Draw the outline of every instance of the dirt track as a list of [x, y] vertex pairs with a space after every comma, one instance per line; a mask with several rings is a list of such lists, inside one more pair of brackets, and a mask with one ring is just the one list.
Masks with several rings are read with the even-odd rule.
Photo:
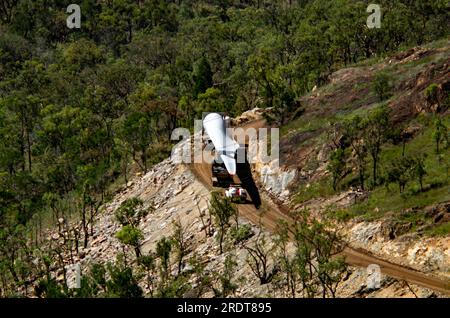
[[[379, 258], [364, 250], [359, 250], [347, 247], [343, 252], [346, 258], [348, 264], [360, 267], [366, 267], [371, 264], [375, 264], [379, 265], [383, 274], [437, 291], [450, 296], [450, 282], [446, 281], [424, 274], [413, 269], [404, 267]], [[239, 214], [255, 224], [260, 224], [269, 231], [274, 232], [279, 218], [289, 222], [291, 221], [288, 215], [282, 211], [283, 208], [264, 202], [262, 208], [258, 210], [253, 204], [238, 204]], [[194, 174], [208, 189], [212, 189], [211, 178], [211, 164], [194, 164], [188, 165]]]

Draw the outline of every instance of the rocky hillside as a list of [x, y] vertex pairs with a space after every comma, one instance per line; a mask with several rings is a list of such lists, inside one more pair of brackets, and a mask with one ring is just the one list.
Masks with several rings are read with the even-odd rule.
[[[259, 164], [254, 165], [255, 174], [259, 175], [261, 186], [272, 198], [290, 206], [294, 210], [306, 208], [314, 212], [317, 218], [331, 215], [351, 246], [363, 248], [385, 259], [440, 277], [445, 280], [450, 280], [450, 248], [449, 241], [450, 199], [448, 170], [450, 154], [448, 147], [436, 156], [433, 146], [430, 118], [441, 118], [445, 123], [449, 122], [450, 81], [450, 46], [448, 40], [438, 45], [411, 49], [375, 62], [370, 60], [361, 65], [343, 69], [333, 74], [328, 85], [315, 89], [300, 100], [300, 105], [281, 126], [282, 137], [280, 141], [281, 156], [279, 161], [263, 165]], [[381, 169], [386, 173], [392, 162], [401, 158], [402, 147], [404, 152], [426, 156], [429, 174], [427, 181], [430, 185], [422, 191], [417, 190], [418, 184], [412, 185], [415, 181], [410, 181], [411, 192], [399, 193], [394, 184], [362, 189], [354, 179], [355, 168], [343, 177], [340, 188], [333, 190], [331, 186], [331, 173], [329, 169], [330, 155], [343, 140], [342, 132], [337, 129], [344, 121], [354, 116], [364, 116], [384, 103], [390, 108], [391, 129], [399, 131], [400, 140], [388, 142], [383, 147], [384, 155]], [[382, 101], [378, 99], [371, 86], [379, 72], [389, 75], [390, 89], [389, 98]], [[436, 99], [430, 100], [426, 89], [435, 86]], [[356, 159], [352, 153], [345, 164], [351, 169], [351, 162]], [[273, 163], [281, 167], [270, 169]], [[370, 158], [366, 164], [370, 167]]]
[[[119, 242], [115, 235], [119, 228], [119, 224], [115, 221], [114, 212], [126, 198], [138, 197], [143, 200], [145, 207], [154, 203], [155, 211], [144, 218], [138, 226], [143, 230], [144, 236], [142, 250], [144, 254], [155, 249], [156, 243], [162, 237], [171, 235], [173, 231], [173, 221], [179, 219], [186, 228], [190, 248], [186, 260], [195, 256], [204, 265], [207, 271], [222, 270], [226, 256], [230, 254], [235, 255], [237, 264], [236, 271], [233, 275], [233, 281], [240, 282], [239, 287], [232, 296], [243, 297], [284, 297], [288, 296], [275, 291], [270, 284], [261, 285], [247, 263], [248, 253], [244, 246], [253, 244], [260, 230], [258, 226], [251, 224], [253, 236], [241, 244], [236, 245], [228, 251], [220, 255], [215, 235], [209, 236], [205, 234], [205, 228], [211, 221], [207, 214], [209, 195], [209, 190], [194, 177], [188, 166], [175, 164], [168, 159], [153, 167], [151, 171], [142, 176], [137, 176], [122, 190], [117, 194], [113, 201], [106, 205], [96, 221], [96, 226], [93, 238], [86, 249], [81, 250], [80, 257], [75, 260], [80, 262], [82, 271], [86, 272], [91, 264], [113, 262], [117, 254], [125, 252], [130, 262], [134, 259], [133, 251]], [[412, 284], [408, 284], [382, 275], [381, 288], [372, 290], [367, 288], [367, 272], [365, 268], [350, 267], [347, 275], [338, 289], [337, 297], [423, 297], [440, 296], [437, 292]], [[272, 242], [272, 237], [270, 233], [263, 230], [262, 235], [266, 235], [268, 242]], [[196, 296], [195, 288], [184, 296], [188, 297]], [[192, 269], [190, 264], [186, 262], [182, 269], [187, 271]], [[76, 278], [73, 271], [68, 274], [70, 282]], [[248, 220], [242, 218], [238, 221], [242, 224], [249, 224]], [[213, 293], [209, 291], [201, 297], [213, 297]], [[147, 292], [144, 278], [140, 283], [145, 291]], [[62, 273], [59, 273], [59, 280], [63, 280]], [[176, 263], [171, 270], [176, 271]], [[197, 286], [194, 280], [193, 287]]]
[[[350, 247], [360, 248], [381, 258], [444, 280], [450, 280], [450, 234], [432, 235], [434, 229], [444, 228], [450, 219], [448, 178], [417, 196], [431, 196], [431, 200], [418, 201], [414, 196], [406, 197], [400, 206], [369, 205], [370, 200], [386, 194], [383, 187], [360, 189], [349, 171], [337, 190], [330, 189], [330, 156], [341, 136], [333, 135], [336, 124], [353, 115], [364, 115], [385, 102], [392, 110], [391, 122], [404, 133], [410, 132], [405, 149], [416, 147], [415, 143], [429, 135], [429, 121], [419, 120], [420, 116], [437, 115], [448, 121], [448, 108], [450, 45], [445, 42], [437, 47], [415, 48], [379, 61], [369, 61], [364, 64], [340, 70], [332, 75], [329, 84], [314, 90], [300, 100], [299, 107], [281, 121], [280, 159], [264, 164], [258, 162], [252, 165], [253, 174], [263, 198], [272, 205], [283, 205], [288, 212], [306, 208], [318, 219], [331, 216], [336, 229], [343, 235]], [[145, 208], [153, 205], [154, 210], [139, 221], [139, 227], [143, 232], [142, 253], [147, 254], [156, 250], [159, 239], [173, 235], [175, 222], [179, 220], [185, 229], [189, 248], [182, 266], [182, 271], [193, 271], [192, 258], [202, 264], [207, 272], [223, 272], [226, 256], [233, 254], [237, 265], [231, 279], [239, 284], [232, 296], [252, 297], [285, 296], [271, 284], [261, 284], [248, 264], [249, 254], [248, 249], [262, 234], [270, 246], [275, 238], [273, 234], [240, 214], [238, 224], [249, 224], [249, 233], [242, 242], [235, 243], [230, 239], [226, 240], [226, 253], [219, 253], [217, 241], [218, 231], [214, 228], [209, 212], [210, 190], [198, 179], [189, 166], [167, 159], [154, 166], [146, 175], [137, 175], [117, 192], [113, 200], [105, 205], [96, 219], [93, 238], [86, 249], [82, 249], [74, 262], [80, 262], [83, 271], [87, 271], [91, 264], [113, 262], [119, 253], [124, 253], [130, 264], [136, 267], [132, 249], [120, 243], [115, 236], [120, 227], [113, 215], [124, 200], [137, 197], [142, 200]], [[383, 275], [379, 288], [367, 288], [367, 268], [351, 266], [337, 290], [337, 297], [422, 297], [445, 296], [438, 292]], [[266, 120], [274, 114], [273, 110], [254, 109], [233, 120], [234, 124], [241, 127], [256, 122], [261, 126], [275, 127], [276, 121], [269, 125]], [[390, 74], [390, 97], [381, 103], [370, 86], [380, 71]], [[184, 295], [188, 297], [214, 297], [213, 290], [198, 292], [199, 282], [192, 278], [192, 288]], [[432, 83], [437, 86], [436, 98], [432, 101], [423, 93]], [[386, 145], [385, 153], [398, 151], [399, 142]], [[143, 277], [139, 284], [149, 294], [146, 281]], [[443, 150], [443, 162], [448, 161], [448, 150]], [[171, 271], [176, 272], [176, 262], [172, 261]], [[53, 234], [51, 239], [58, 242], [58, 236]], [[350, 165], [353, 159], [348, 157], [346, 164]], [[70, 279], [74, 280], [74, 273], [69, 273]], [[58, 280], [64, 279], [59, 271]], [[432, 184], [431, 179], [424, 180]]]

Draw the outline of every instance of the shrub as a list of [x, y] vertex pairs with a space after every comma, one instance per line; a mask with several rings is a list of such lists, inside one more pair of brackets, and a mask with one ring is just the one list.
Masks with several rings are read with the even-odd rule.
[[443, 223], [445, 224], [437, 225], [439, 226], [432, 228], [430, 231], [429, 229], [429, 234], [432, 236], [445, 236], [450, 234], [450, 223]]
[[232, 239], [235, 244], [238, 244], [247, 240], [252, 237], [254, 233], [251, 226], [249, 224], [245, 224], [235, 228], [237, 227], [232, 228], [230, 231], [230, 235]]
[[118, 222], [123, 225], [131, 225], [136, 226], [141, 218], [146, 215], [148, 211], [143, 209], [143, 201], [138, 198], [131, 198], [124, 201], [116, 211], [115, 216]]
[[131, 225], [126, 225], [120, 230], [116, 233], [116, 238], [124, 244], [129, 245], [135, 248], [136, 256], [138, 259], [141, 255], [140, 250], [140, 245], [142, 238], [143, 240], [143, 235], [141, 230]]
[[349, 209], [343, 208], [329, 207], [326, 212], [328, 216], [341, 222], [345, 222], [348, 221], [358, 215], [359, 214], [354, 211]]
[[377, 95], [378, 99], [381, 101], [385, 100], [391, 96], [391, 79], [389, 75], [387, 73], [383, 72], [378, 72], [380, 73], [377, 73], [372, 83], [372, 88], [373, 92]]
[[438, 103], [438, 85], [434, 83], [430, 85], [425, 89], [425, 96], [428, 103], [433, 104]]

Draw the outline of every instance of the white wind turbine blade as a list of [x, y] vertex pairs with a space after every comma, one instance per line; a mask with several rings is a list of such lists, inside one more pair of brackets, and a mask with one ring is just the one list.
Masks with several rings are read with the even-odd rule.
[[222, 160], [226, 168], [230, 175], [235, 175], [236, 173], [236, 161], [234, 157], [230, 157], [229, 155], [220, 155], [220, 157]]
[[211, 113], [204, 117], [203, 126], [205, 130], [212, 142], [217, 152], [224, 163], [226, 168], [231, 175], [236, 174], [236, 163], [235, 158], [236, 150], [240, 147], [227, 133], [224, 119], [220, 114], [216, 113]]

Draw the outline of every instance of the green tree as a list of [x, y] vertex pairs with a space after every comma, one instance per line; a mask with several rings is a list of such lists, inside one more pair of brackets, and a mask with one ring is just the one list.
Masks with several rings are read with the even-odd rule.
[[193, 87], [193, 96], [196, 97], [200, 94], [205, 92], [208, 88], [212, 87], [213, 83], [212, 76], [213, 75], [210, 64], [205, 56], [203, 56], [194, 64], [193, 71], [192, 75], [194, 84]]
[[376, 74], [374, 79], [372, 83], [372, 89], [380, 101], [383, 101], [389, 97], [391, 93], [391, 79], [389, 75], [384, 72], [380, 72]]
[[439, 88], [437, 84], [434, 83], [430, 85], [425, 89], [425, 97], [427, 101], [430, 105], [437, 104], [439, 103]]
[[139, 224], [141, 218], [145, 216], [148, 212], [153, 210], [153, 207], [151, 206], [147, 209], [143, 209], [143, 201], [136, 197], [135, 197], [124, 200], [119, 207], [115, 212], [115, 216], [118, 222], [123, 225], [131, 225], [135, 227]]
[[422, 193], [423, 191], [423, 180], [427, 173], [425, 165], [425, 156], [420, 156], [420, 155], [413, 158], [413, 176], [416, 177], [420, 185], [420, 189]]
[[172, 249], [172, 244], [171, 240], [166, 238], [167, 237], [162, 237], [157, 243], [156, 254], [160, 260], [160, 264], [161, 280], [163, 281], [163, 285], [168, 280], [170, 267], [170, 256]]
[[93, 294], [106, 293], [107, 291], [107, 281], [106, 277], [107, 271], [106, 267], [102, 264], [97, 263], [93, 263], [90, 268], [89, 270], [88, 277], [88, 283], [91, 287], [93, 292]]
[[140, 248], [142, 239], [144, 238], [141, 230], [131, 225], [124, 225], [116, 234], [116, 238], [121, 242], [126, 245], [131, 245], [134, 249], [136, 254], [136, 258], [139, 258], [141, 256], [141, 252]]
[[220, 253], [221, 255], [223, 252], [223, 243], [228, 226], [229, 228], [231, 218], [238, 212], [235, 207], [232, 203], [230, 199], [222, 196], [217, 192], [212, 192], [211, 195], [210, 206], [209, 211], [214, 220], [214, 223], [218, 231], [218, 237]]
[[94, 67], [98, 64], [104, 62], [104, 54], [102, 51], [94, 42], [84, 38], [83, 38], [69, 44], [65, 50], [62, 53], [65, 65], [74, 73], [78, 73], [85, 68], [90, 68]]
[[[80, 208], [82, 230], [84, 234], [84, 248], [86, 248], [89, 240], [89, 236], [93, 236], [94, 219], [100, 208], [103, 202], [103, 199], [97, 197], [96, 192], [95, 185], [98, 177], [97, 172], [90, 164], [85, 166], [78, 166], [78, 174], [80, 175], [81, 183], [79, 194], [81, 202], [81, 210]], [[89, 230], [89, 224], [90, 226], [90, 233]]]
[[241, 225], [238, 225], [230, 230], [230, 235], [234, 242], [234, 244], [237, 244], [245, 242], [255, 234], [250, 224], [245, 224]]
[[[127, 199], [121, 203], [120, 207], [115, 211], [115, 216], [118, 222], [124, 227], [116, 233], [116, 237], [124, 244], [132, 246], [134, 249], [136, 254], [136, 258], [139, 258], [141, 255], [140, 246], [143, 238], [143, 234], [141, 230], [137, 227], [142, 217], [148, 213], [148, 209], [143, 209], [143, 201], [136, 197]], [[152, 207], [149, 208], [152, 210]]]
[[225, 103], [223, 99], [222, 92], [218, 89], [213, 87], [208, 89], [203, 93], [199, 93], [197, 96], [197, 105], [196, 110], [197, 116], [201, 116], [203, 112], [218, 112], [225, 111]]
[[152, 253], [148, 255], [141, 255], [138, 260], [138, 264], [145, 270], [147, 277], [147, 287], [150, 292], [150, 295], [153, 296], [154, 292], [154, 287], [155, 281], [153, 277], [153, 273], [156, 268], [156, 262], [155, 255]]
[[365, 178], [365, 170], [367, 162], [366, 158], [368, 153], [367, 147], [364, 138], [365, 123], [362, 118], [358, 116], [355, 116], [350, 119], [344, 122], [343, 126], [344, 134], [345, 138], [348, 139], [352, 152], [355, 157], [356, 165], [355, 163], [358, 173], [359, 179], [359, 183], [362, 190], [364, 190]]
[[64, 298], [68, 297], [61, 285], [53, 278], [44, 278], [46, 279], [41, 279], [38, 283], [36, 289], [36, 294], [38, 298]]
[[235, 293], [238, 287], [238, 286], [234, 280], [237, 265], [236, 258], [235, 254], [229, 254], [225, 257], [223, 270], [220, 272], [217, 271], [213, 273], [214, 279], [216, 280], [216, 284], [212, 284], [212, 288], [215, 296], [218, 297], [224, 298], [230, 295]]
[[154, 141], [153, 137], [154, 135], [154, 131], [152, 121], [147, 114], [135, 112], [128, 115], [123, 122], [119, 129], [119, 137], [129, 146], [132, 158], [139, 166], [142, 172], [146, 174], [148, 167], [148, 151], [150, 146]]
[[134, 275], [132, 269], [121, 264], [117, 264], [107, 263], [107, 268], [110, 279], [106, 281], [107, 291], [107, 297], [132, 298], [140, 298], [143, 296], [143, 292], [141, 288], [138, 284], [138, 280]]
[[[347, 266], [343, 257], [336, 257], [336, 254], [343, 250], [342, 240], [338, 234], [327, 230], [328, 225], [326, 220], [320, 222], [315, 219], [311, 219], [309, 212], [306, 210], [295, 211], [294, 218], [294, 226], [282, 221], [278, 226], [277, 231], [278, 236], [276, 242], [280, 257], [280, 266], [281, 272], [285, 274], [285, 279], [284, 284], [293, 298], [299, 294], [304, 297], [335, 297], [337, 288], [344, 276], [347, 270]], [[291, 237], [294, 245], [294, 253], [292, 254], [286, 245]]]
[[387, 139], [390, 127], [389, 119], [390, 109], [387, 105], [383, 105], [371, 112], [366, 120], [365, 127], [365, 140], [367, 148], [372, 160], [373, 184], [374, 188], [377, 184], [377, 180], [379, 160], [382, 145]]
[[297, 271], [297, 267], [295, 263], [295, 259], [292, 254], [290, 250], [289, 245], [291, 238], [290, 227], [288, 222], [284, 220], [279, 220], [276, 227], [276, 231], [275, 244], [277, 249], [278, 257], [280, 261], [280, 268], [281, 282], [277, 282], [277, 280], [274, 282], [276, 286], [282, 288], [285, 286], [288, 292], [292, 298], [295, 298], [297, 293], [298, 278]]
[[174, 228], [174, 232], [171, 238], [175, 249], [176, 255], [176, 259], [178, 267], [178, 275], [180, 275], [182, 269], [184, 257], [186, 256], [189, 251], [189, 241], [187, 236], [186, 229], [182, 224], [180, 219], [176, 219], [173, 223]]
[[324, 298], [328, 296], [335, 297], [337, 288], [343, 277], [347, 269], [345, 261], [342, 257], [332, 257], [343, 248], [341, 239], [335, 232], [331, 232], [326, 229], [326, 223], [315, 220], [309, 221], [309, 212], [305, 210], [298, 212], [295, 222], [296, 222], [294, 233], [294, 243], [296, 248], [295, 257], [295, 262], [297, 269], [303, 292], [306, 297], [314, 297], [318, 294]]
[[17, 116], [12, 113], [6, 111], [5, 105], [8, 101], [0, 99], [0, 134], [2, 137], [0, 141], [0, 163], [1, 171], [6, 171], [9, 175], [13, 176], [21, 165], [23, 168], [23, 157], [21, 153], [21, 142], [19, 135], [18, 127], [20, 127], [17, 120]]
[[[398, 183], [400, 194], [404, 191], [407, 184], [413, 176], [414, 168], [415, 164], [414, 159], [408, 156], [403, 156], [399, 159], [393, 161], [387, 171], [387, 178], [388, 182], [394, 182]], [[417, 173], [424, 174], [424, 169], [422, 170], [423, 167], [419, 165]]]
[[329, 161], [327, 168], [328, 170], [332, 175], [332, 180], [333, 178], [332, 185], [335, 192], [339, 183], [346, 174], [347, 173], [346, 164], [346, 159], [345, 150], [341, 148], [338, 148], [331, 153]]
[[448, 129], [446, 125], [443, 122], [441, 118], [437, 118], [435, 122], [434, 127], [435, 129], [433, 133], [433, 138], [436, 144], [436, 153], [439, 154], [440, 150], [440, 146], [441, 142], [446, 141], [448, 144]]

